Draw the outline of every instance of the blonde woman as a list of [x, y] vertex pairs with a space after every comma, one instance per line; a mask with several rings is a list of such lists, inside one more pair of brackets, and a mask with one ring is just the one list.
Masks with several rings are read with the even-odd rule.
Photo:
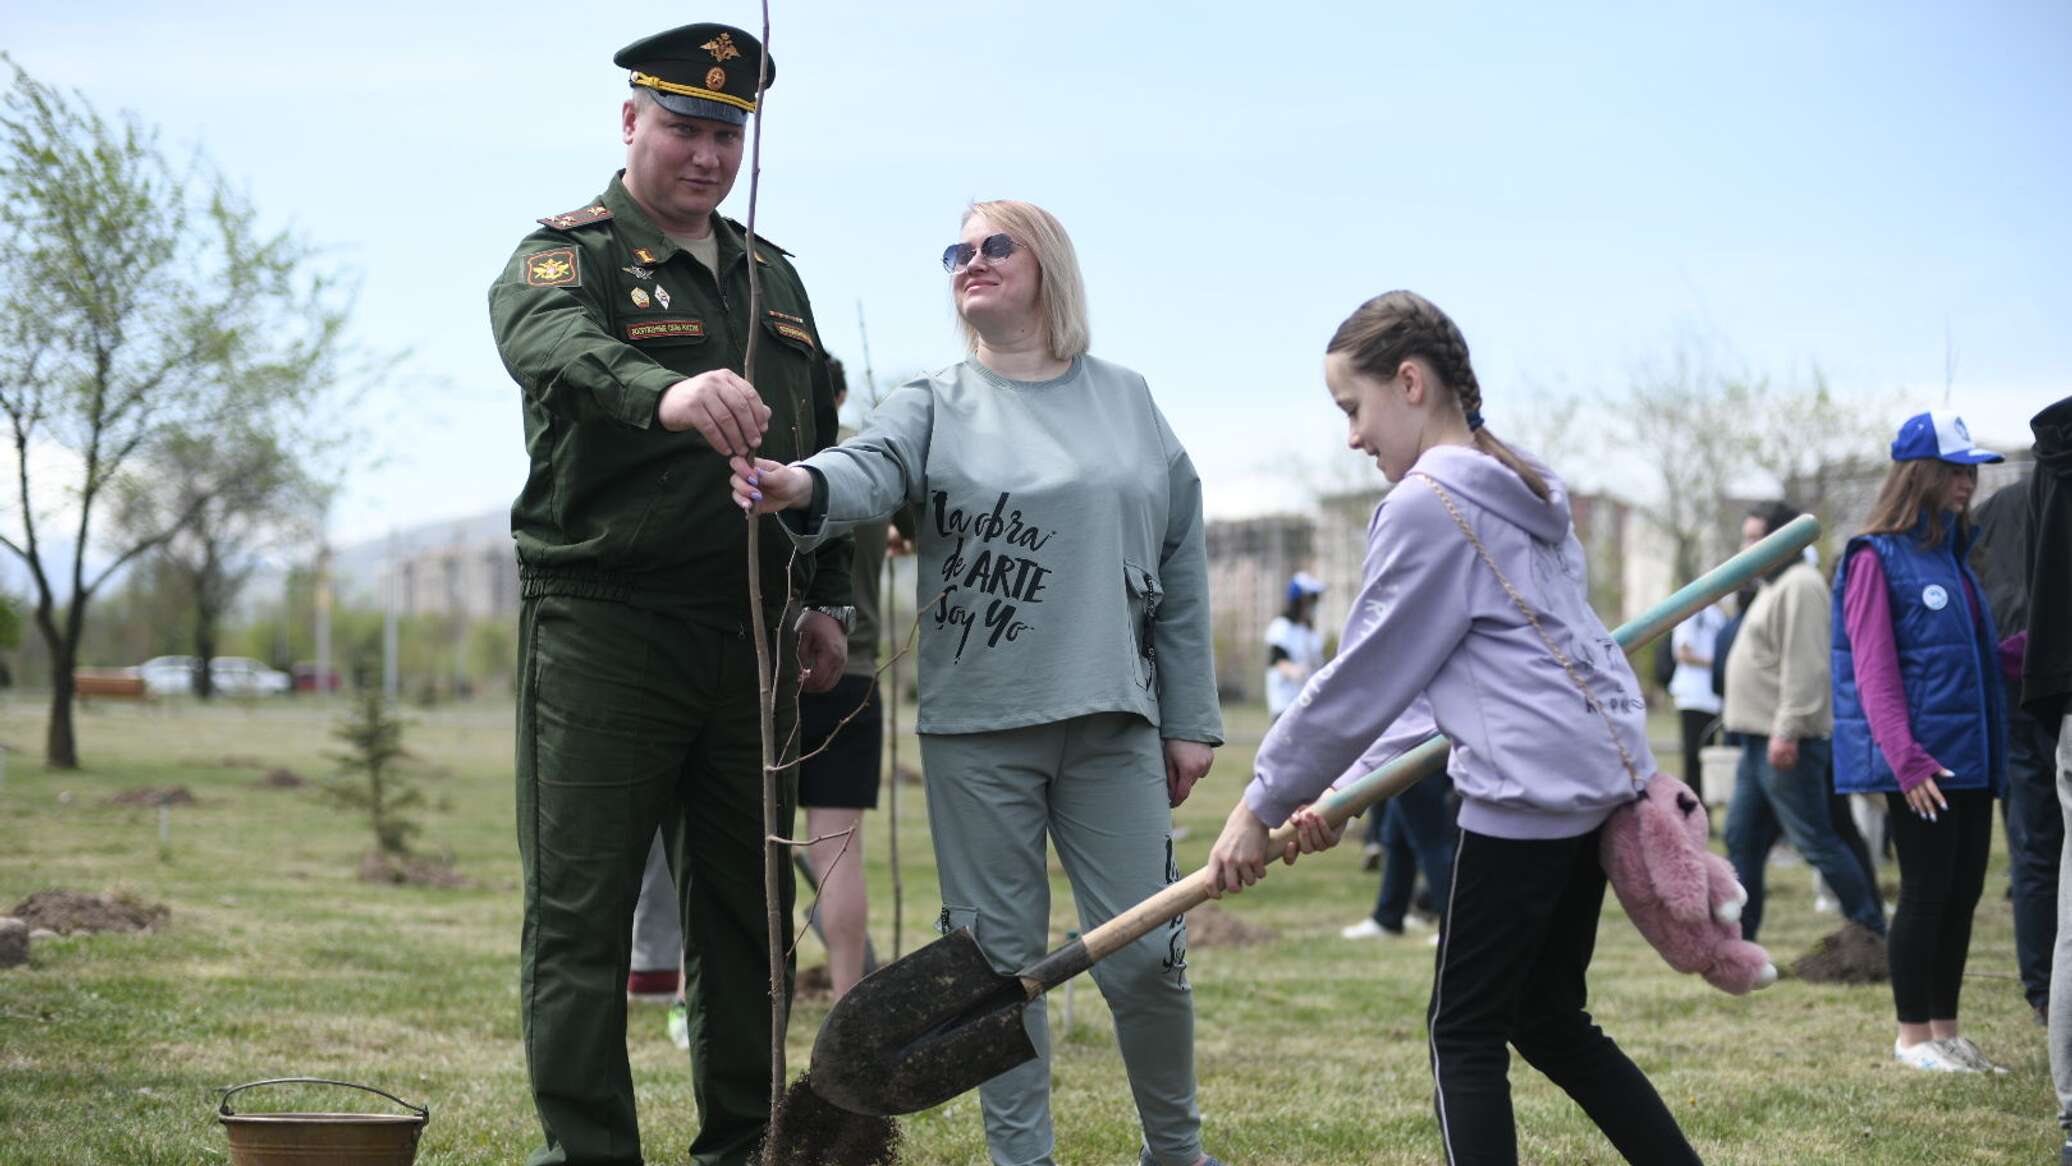
[[[970, 357], [893, 393], [856, 438], [795, 465], [735, 459], [734, 499], [760, 512], [803, 509], [802, 546], [911, 506], [918, 517], [919, 721], [930, 821], [943, 893], [942, 927], [968, 927], [999, 970], [1013, 972], [1044, 954], [1049, 936], [1048, 838], [1071, 881], [1082, 928], [1090, 929], [1175, 880], [1170, 814], [1207, 770], [1223, 734], [1215, 693], [1199, 479], [1139, 374], [1089, 355], [1084, 288], [1070, 240], [1051, 214], [1021, 201], [975, 203], [942, 260]], [[1109, 1004], [1144, 1133], [1143, 1162], [1171, 1166], [1214, 1162], [1202, 1153], [1193, 1068], [1193, 1011], [1185, 974], [1185, 922], [1179, 919], [1096, 965], [1093, 974]], [[1052, 1163], [1047, 1026], [1041, 999], [1025, 1010], [1038, 1059], [984, 1084], [980, 1094], [992, 1160], [1003, 1166]]]

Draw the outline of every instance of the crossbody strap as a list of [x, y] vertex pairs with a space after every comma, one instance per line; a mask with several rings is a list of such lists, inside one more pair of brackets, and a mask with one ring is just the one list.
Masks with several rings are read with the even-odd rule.
[[1413, 476], [1424, 482], [1436, 495], [1483, 561], [1493, 573], [1516, 608], [1526, 620], [1584, 698], [1587, 705], [1599, 715], [1623, 763], [1637, 790], [1644, 790], [1647, 783], [1620, 737], [1608, 713], [1583, 679], [1569, 656], [1556, 645], [1529, 604], [1503, 573], [1445, 488], [1434, 478], [1424, 472], [1413, 472]]

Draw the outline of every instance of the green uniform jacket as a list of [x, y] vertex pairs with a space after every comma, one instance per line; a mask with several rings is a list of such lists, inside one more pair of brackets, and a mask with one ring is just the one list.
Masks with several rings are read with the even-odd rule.
[[[751, 328], [759, 331], [754, 385], [773, 414], [761, 454], [787, 463], [825, 447], [836, 435], [835, 407], [826, 358], [803, 284], [782, 249], [760, 238], [754, 253], [764, 302], [761, 320], [750, 320], [746, 231], [715, 213], [719, 278], [657, 229], [616, 178], [585, 209], [549, 217], [520, 244], [489, 292], [491, 323], [499, 353], [522, 392], [530, 475], [512, 514], [524, 596], [571, 595], [669, 608], [702, 621], [739, 627], [747, 622], [746, 523], [728, 495], [726, 460], [694, 430], [671, 434], [655, 418], [662, 393], [680, 379], [723, 367], [740, 373]], [[761, 541], [764, 599], [774, 612], [786, 599], [789, 566], [792, 597], [808, 603], [846, 605], [851, 597], [847, 544], [797, 556], [767, 515]]]

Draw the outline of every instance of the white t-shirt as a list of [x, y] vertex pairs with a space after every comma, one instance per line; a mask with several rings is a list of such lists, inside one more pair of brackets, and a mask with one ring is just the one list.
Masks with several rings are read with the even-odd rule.
[[1273, 619], [1264, 636], [1269, 649], [1278, 648], [1301, 669], [1300, 679], [1291, 679], [1270, 663], [1266, 672], [1265, 687], [1269, 716], [1277, 716], [1296, 700], [1307, 680], [1324, 662], [1322, 636], [1315, 627], [1298, 624], [1283, 616]]
[[[1701, 610], [1677, 626], [1672, 633], [1672, 647], [1678, 654], [1678, 662], [1668, 688], [1677, 709], [1717, 714], [1722, 710], [1721, 699], [1713, 690], [1711, 665], [1716, 638], [1728, 619], [1718, 604]], [[1691, 664], [1681, 658], [1686, 650], [1702, 658], [1703, 663]]]

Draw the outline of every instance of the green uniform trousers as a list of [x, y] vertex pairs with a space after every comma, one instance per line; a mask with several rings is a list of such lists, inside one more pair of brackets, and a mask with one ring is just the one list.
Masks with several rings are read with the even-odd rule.
[[[631, 921], [651, 840], [661, 826], [681, 902], [694, 1093], [702, 1124], [689, 1150], [697, 1166], [744, 1166], [769, 1121], [770, 1029], [755, 652], [748, 632], [690, 622], [670, 612], [593, 599], [547, 596], [527, 599], [522, 609], [517, 747], [517, 826], [524, 873], [521, 991], [522, 1027], [532, 1091], [546, 1139], [529, 1166], [638, 1166], [642, 1159], [625, 1039]], [[781, 782], [779, 831], [791, 832], [796, 774]], [[786, 741], [796, 700], [780, 690], [778, 735]], [[793, 893], [789, 862], [782, 873], [783, 917], [789, 920]], [[784, 635], [778, 661], [791, 660], [791, 636]]]

